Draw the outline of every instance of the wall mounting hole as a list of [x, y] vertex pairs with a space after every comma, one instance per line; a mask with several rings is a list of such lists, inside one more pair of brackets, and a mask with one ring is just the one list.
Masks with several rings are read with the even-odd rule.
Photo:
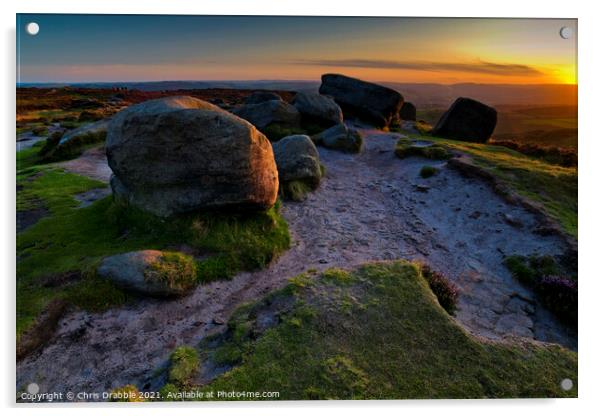
[[573, 35], [573, 29], [569, 27], [562, 27], [559, 32], [562, 39], [570, 39]]
[[38, 34], [40, 29], [39, 25], [35, 22], [31, 22], [26, 25], [26, 32], [30, 35], [34, 36]]

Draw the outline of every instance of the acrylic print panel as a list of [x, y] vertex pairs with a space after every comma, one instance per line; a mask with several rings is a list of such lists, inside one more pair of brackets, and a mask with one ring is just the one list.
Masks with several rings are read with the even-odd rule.
[[505, 19], [85, 15], [17, 15], [17, 311], [17, 402], [65, 401], [277, 400], [577, 397], [577, 20], [568, 19]]

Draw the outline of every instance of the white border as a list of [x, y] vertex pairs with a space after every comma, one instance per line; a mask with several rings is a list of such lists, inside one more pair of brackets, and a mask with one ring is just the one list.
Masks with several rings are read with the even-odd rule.
[[[97, 405], [67, 408], [57, 405], [37, 409], [45, 414], [58, 415], [87, 412], [91, 414], [124, 413], [141, 410], [146, 414], [164, 414], [168, 412], [208, 414], [238, 413], [246, 416], [272, 414], [306, 415], [308, 411], [321, 413], [344, 412], [352, 415], [375, 411], [388, 414], [418, 413], [452, 415], [507, 415], [513, 413], [537, 412], [549, 415], [588, 414], [599, 408], [600, 364], [601, 344], [599, 309], [601, 290], [598, 256], [602, 231], [596, 203], [601, 201], [602, 177], [599, 168], [602, 153], [600, 123], [600, 78], [602, 74], [599, 55], [602, 21], [593, 1], [543, 1], [507, 0], [495, 2], [459, 0], [445, 1], [399, 1], [370, 0], [365, 2], [313, 0], [296, 1], [254, 0], [227, 0], [211, 2], [196, 2], [181, 0], [148, 0], [140, 1], [108, 0], [51, 0], [24, 0], [11, 4], [4, 0], [2, 4], [3, 37], [2, 48], [2, 85], [3, 109], [1, 113], [4, 136], [2, 140], [2, 217], [4, 221], [2, 247], [4, 271], [3, 304], [2, 356], [3, 360], [0, 399], [13, 413], [15, 366], [14, 357], [15, 189], [14, 130], [15, 98], [15, 13], [108, 13], [131, 14], [212, 14], [277, 15], [420, 16], [475, 17], [550, 17], [579, 19], [579, 138], [580, 169], [579, 198], [579, 263], [580, 269], [579, 400], [427, 401], [307, 403], [303, 402], [271, 403], [213, 403], [190, 405], [164, 404], [152, 406], [104, 407]], [[29, 407], [20, 409], [28, 414], [36, 409]]]

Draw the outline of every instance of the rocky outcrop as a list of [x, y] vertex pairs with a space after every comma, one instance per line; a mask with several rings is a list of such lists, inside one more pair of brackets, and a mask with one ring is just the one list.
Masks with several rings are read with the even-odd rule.
[[292, 103], [297, 109], [301, 115], [303, 122], [316, 123], [327, 127], [344, 122], [343, 121], [343, 114], [341, 109], [332, 98], [312, 92], [298, 92], [293, 99]]
[[98, 276], [108, 280], [117, 286], [125, 290], [148, 296], [159, 297], [181, 296], [186, 294], [196, 286], [196, 263], [191, 257], [178, 253], [166, 253], [156, 250], [142, 250], [115, 255], [104, 258], [97, 269]]
[[358, 153], [362, 150], [363, 144], [363, 139], [361, 135], [357, 130], [348, 128], [345, 124], [339, 124], [328, 129], [316, 135], [312, 136], [312, 140], [317, 144], [321, 145], [328, 148], [339, 150], [351, 153]]
[[408, 102], [404, 102], [401, 108], [399, 113], [399, 117], [401, 120], [408, 121], [416, 121], [416, 108], [412, 103]]
[[169, 97], [144, 102], [121, 111], [115, 115], [109, 127], [106, 145], [108, 163], [114, 174], [111, 180], [111, 186], [116, 200], [162, 217], [180, 213], [204, 209], [229, 208], [248, 209], [267, 209], [275, 203], [278, 187], [278, 177], [271, 145], [265, 136], [249, 123], [207, 102], [190, 97]]
[[251, 94], [245, 99], [245, 104], [257, 104], [268, 101], [276, 100], [281, 101], [282, 99], [278, 94], [273, 92], [267, 91], [256, 91]]
[[432, 135], [441, 137], [472, 142], [484, 143], [490, 138], [495, 128], [497, 121], [497, 111], [493, 108], [473, 99], [460, 97], [451, 106], [442, 116], [433, 130]]
[[300, 123], [300, 115], [297, 109], [292, 105], [280, 100], [273, 100], [255, 104], [248, 104], [234, 110], [233, 113], [249, 122], [261, 130], [266, 128], [271, 125], [278, 125], [282, 127], [299, 127]]
[[359, 118], [371, 123], [379, 127], [388, 127], [392, 121], [398, 120], [398, 115], [404, 101], [402, 95], [396, 91], [386, 87], [376, 84], [338, 74], [326, 74], [322, 76], [322, 83], [320, 87], [320, 94], [331, 96], [342, 109], [346, 117], [350, 116]]

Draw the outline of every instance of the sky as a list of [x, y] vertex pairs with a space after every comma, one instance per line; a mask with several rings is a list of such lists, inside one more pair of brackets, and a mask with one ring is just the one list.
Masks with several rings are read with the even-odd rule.
[[[505, 84], [577, 84], [577, 23], [576, 19], [466, 19], [444, 18], [284, 17], [126, 15], [50, 15], [18, 14], [17, 19], [17, 81], [21, 83], [44, 82], [92, 82], [189, 80], [318, 80], [323, 73], [336, 72], [372, 81], [455, 84], [467, 82]], [[41, 30], [34, 37], [26, 33], [25, 28], [30, 21], [38, 23]], [[575, 35], [564, 40], [559, 33], [561, 27], [570, 27]]]

